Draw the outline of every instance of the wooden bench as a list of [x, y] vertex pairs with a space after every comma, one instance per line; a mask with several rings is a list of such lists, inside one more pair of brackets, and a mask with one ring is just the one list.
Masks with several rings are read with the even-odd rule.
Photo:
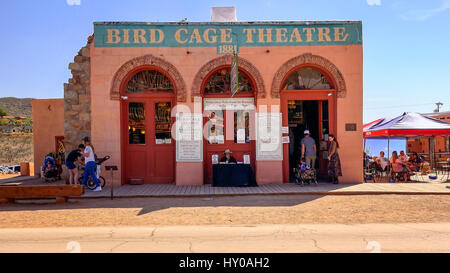
[[15, 201], [17, 199], [40, 199], [55, 198], [57, 203], [62, 203], [66, 202], [69, 197], [81, 196], [84, 192], [84, 187], [80, 185], [57, 185], [49, 186], [0, 186], [0, 204], [10, 203]]

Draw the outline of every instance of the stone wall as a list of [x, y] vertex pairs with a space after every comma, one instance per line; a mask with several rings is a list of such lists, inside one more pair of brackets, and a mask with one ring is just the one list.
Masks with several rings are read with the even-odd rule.
[[78, 53], [74, 58], [74, 62], [70, 63], [68, 67], [71, 70], [72, 76], [64, 86], [64, 133], [65, 149], [68, 153], [81, 143], [82, 137], [91, 136], [91, 109], [90, 86], [90, 75], [91, 71], [90, 48], [93, 40], [93, 36], [90, 36], [85, 47], [81, 48]]

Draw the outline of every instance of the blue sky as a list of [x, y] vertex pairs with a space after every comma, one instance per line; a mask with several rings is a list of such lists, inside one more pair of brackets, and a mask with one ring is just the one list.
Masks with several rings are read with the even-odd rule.
[[210, 8], [214, 6], [236, 6], [238, 20], [363, 20], [364, 66], [364, 121], [368, 122], [383, 116], [394, 117], [405, 111], [430, 112], [435, 108], [434, 102], [440, 101], [444, 103], [442, 110], [446, 111], [450, 110], [450, 0], [409, 1], [405, 0], [320, 0], [316, 1], [290, 0], [203, 1], [103, 0], [43, 0], [39, 1], [19, 0], [1, 0], [0, 34], [2, 38], [0, 46], [0, 97], [7, 96], [45, 98], [63, 97], [63, 84], [71, 76], [67, 67], [93, 30], [93, 21], [178, 21], [186, 17], [191, 21], [210, 21]]

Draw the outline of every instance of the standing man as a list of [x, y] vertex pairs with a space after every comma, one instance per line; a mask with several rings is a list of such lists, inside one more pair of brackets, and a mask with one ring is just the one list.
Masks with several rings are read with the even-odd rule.
[[73, 184], [76, 185], [78, 180], [78, 169], [76, 165], [75, 166], [75, 162], [82, 164], [82, 155], [81, 151], [86, 147], [82, 144], [80, 144], [77, 149], [74, 150], [69, 153], [65, 162], [67, 168], [69, 172], [69, 184]]
[[310, 136], [310, 131], [305, 129], [304, 133], [305, 137], [301, 140], [301, 158], [305, 158], [306, 162], [306, 164], [310, 165], [312, 169], [315, 169], [316, 153], [316, 144], [315, 140], [311, 137]]

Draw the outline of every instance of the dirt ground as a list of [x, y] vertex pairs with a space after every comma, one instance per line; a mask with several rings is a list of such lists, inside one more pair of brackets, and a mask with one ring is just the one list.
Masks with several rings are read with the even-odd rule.
[[382, 195], [360, 196], [315, 196], [287, 195], [285, 196], [247, 196], [204, 198], [125, 198], [112, 200], [106, 199], [91, 199], [73, 200], [65, 204], [14, 204], [0, 205], [0, 228], [53, 227], [106, 226], [148, 226], [189, 225], [245, 225], [268, 224], [333, 224], [402, 223], [417, 223], [450, 222], [450, 199], [448, 195]]

